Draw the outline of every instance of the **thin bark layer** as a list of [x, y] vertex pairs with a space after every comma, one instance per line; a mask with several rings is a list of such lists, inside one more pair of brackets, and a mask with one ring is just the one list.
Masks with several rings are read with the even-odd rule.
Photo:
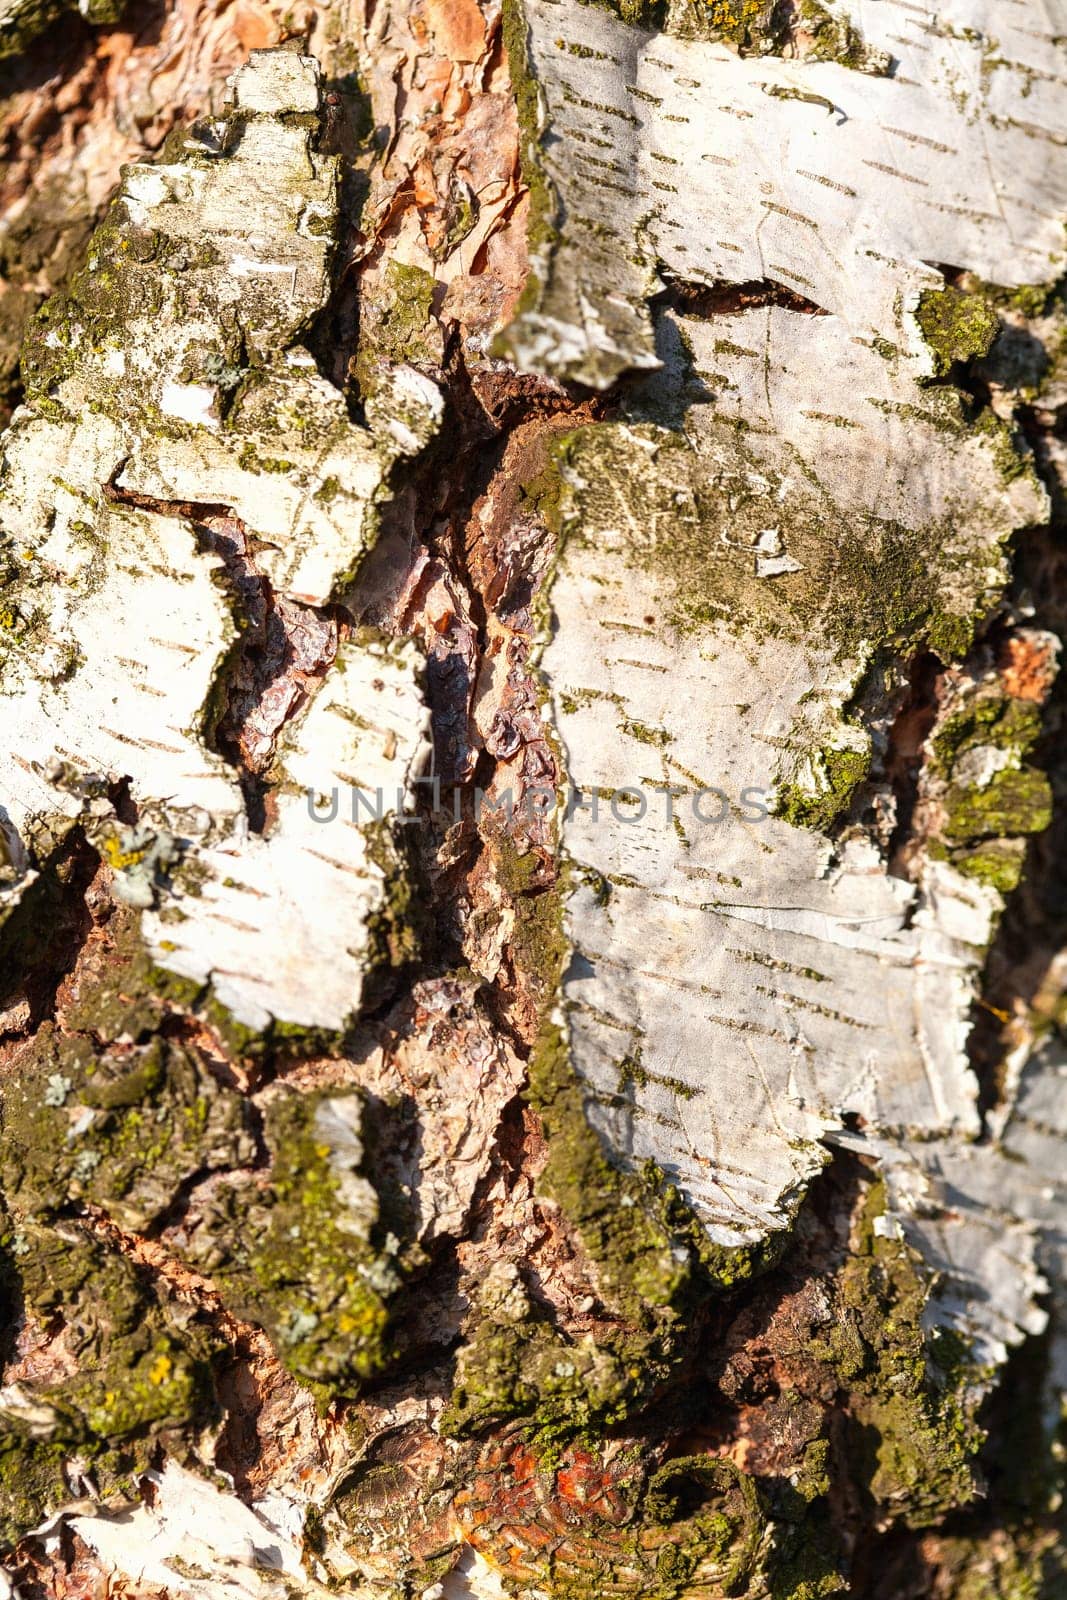
[[[59, 286], [28, 326], [0, 488], [0, 731], [10, 758], [0, 799], [0, 1180], [7, 1321], [0, 1403], [0, 1524], [20, 1594], [266, 1597], [343, 1591], [383, 1599], [870, 1595], [965, 1600], [1058, 1592], [1059, 1423], [1065, 1367], [1060, 814], [1063, 229], [1067, 198], [1056, 18], [909, 16], [907, 38], [874, 6], [619, 6], [440, 0], [357, 9], [338, 2], [293, 19], [265, 5], [162, 9], [152, 37], [90, 12], [75, 70], [54, 30], [32, 47], [69, 85], [72, 139], [97, 176], [62, 212], [99, 223], [71, 270], [54, 254], [22, 308]], [[100, 53], [153, 81], [169, 38], [182, 82], [125, 138]], [[42, 190], [12, 161], [8, 231]], [[206, 113], [120, 173], [182, 109]]]

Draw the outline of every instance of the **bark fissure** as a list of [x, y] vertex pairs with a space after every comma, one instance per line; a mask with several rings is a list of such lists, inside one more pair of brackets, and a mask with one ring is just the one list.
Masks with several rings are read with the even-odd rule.
[[166, 501], [119, 487], [113, 480], [104, 490], [110, 501], [189, 522], [200, 549], [221, 558], [226, 589], [233, 601], [238, 620], [238, 639], [211, 689], [210, 725], [206, 731], [209, 745], [226, 759], [240, 780], [251, 831], [262, 835], [268, 829], [271, 776], [278, 740], [287, 723], [299, 715], [328, 672], [350, 627], [342, 607], [307, 605], [274, 593], [269, 576], [256, 563], [256, 538], [228, 506]]
[[734, 314], [761, 306], [774, 305], [799, 314], [827, 316], [827, 310], [783, 284], [766, 279], [744, 283], [725, 281], [717, 284], [689, 281], [668, 277], [667, 302], [672, 308], [692, 317], [709, 318]]

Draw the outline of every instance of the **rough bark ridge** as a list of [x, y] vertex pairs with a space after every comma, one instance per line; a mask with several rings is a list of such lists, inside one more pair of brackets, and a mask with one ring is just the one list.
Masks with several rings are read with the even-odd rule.
[[[12, 376], [0, 484], [0, 1183], [5, 1317], [0, 1412], [0, 1528], [19, 1595], [545, 1597], [1011, 1600], [1063, 1593], [1061, 1429], [1067, 1368], [1063, 954], [1067, 944], [1059, 646], [1064, 633], [1066, 100], [1059, 7], [787, 3], [393, 0], [306, 8], [184, 2], [124, 21], [121, 7], [0, 4], [6, 99], [0, 307]], [[25, 127], [43, 82], [50, 113]]]

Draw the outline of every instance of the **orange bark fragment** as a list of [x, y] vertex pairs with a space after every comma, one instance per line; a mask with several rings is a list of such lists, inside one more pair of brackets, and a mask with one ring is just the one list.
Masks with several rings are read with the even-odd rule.
[[1055, 648], [1049, 636], [1024, 630], [1011, 636], [1005, 641], [998, 665], [1006, 692], [1014, 698], [1041, 703], [1047, 698], [1056, 674]]
[[425, 0], [425, 13], [438, 51], [454, 61], [472, 63], [480, 60], [484, 53], [486, 38], [484, 17], [475, 0]]

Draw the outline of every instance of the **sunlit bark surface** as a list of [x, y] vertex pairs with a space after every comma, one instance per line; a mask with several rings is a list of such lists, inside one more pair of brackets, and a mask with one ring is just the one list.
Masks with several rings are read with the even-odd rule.
[[237, 1600], [345, 1593], [377, 1600], [699, 1599], [1040, 1600], [1067, 1592], [1060, 1519], [1067, 1352], [1067, 1052], [1063, 709], [1067, 108], [1060, 4], [677, 0], [410, 0], [53, 5], [0, 2], [0, 351], [7, 425], [0, 439], [0, 1526], [7, 1583], [22, 1600], [109, 1595]]

